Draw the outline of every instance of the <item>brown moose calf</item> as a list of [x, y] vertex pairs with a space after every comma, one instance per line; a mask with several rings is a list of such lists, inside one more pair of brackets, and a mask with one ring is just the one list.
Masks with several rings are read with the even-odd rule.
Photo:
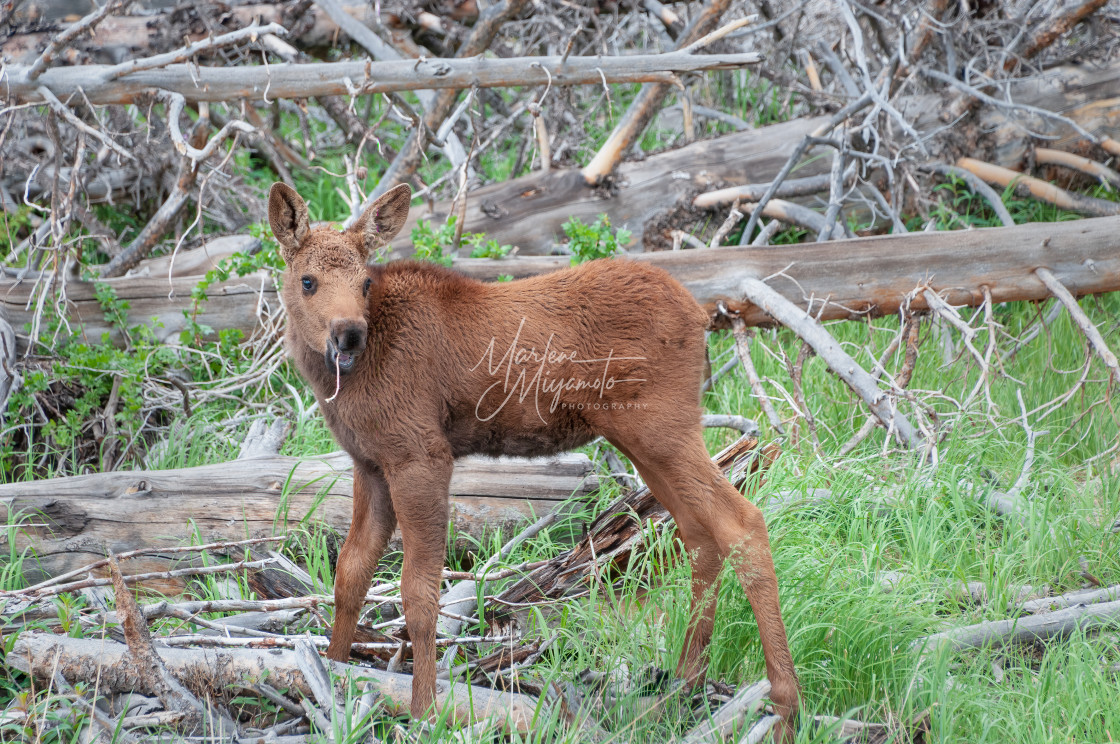
[[731, 486], [710, 459], [702, 439], [698, 398], [703, 373], [706, 315], [688, 292], [664, 271], [630, 260], [600, 260], [572, 269], [513, 282], [484, 284], [435, 265], [406, 261], [368, 267], [369, 252], [396, 236], [406, 219], [412, 192], [402, 184], [378, 199], [348, 231], [310, 227], [306, 204], [294, 190], [277, 182], [269, 195], [269, 219], [286, 265], [283, 284], [289, 353], [315, 392], [332, 433], [354, 460], [353, 519], [336, 570], [336, 617], [327, 656], [347, 660], [363, 600], [376, 565], [398, 521], [404, 548], [401, 598], [414, 653], [413, 716], [431, 714], [436, 682], [436, 622], [448, 516], [449, 483], [455, 458], [469, 454], [533, 456], [557, 453], [602, 436], [628, 456], [655, 496], [673, 516], [690, 555], [692, 571], [692, 618], [676, 672], [690, 681], [703, 679], [722, 562], [731, 559], [756, 616], [775, 705], [785, 721], [781, 738], [792, 738], [792, 717], [798, 705], [798, 685], [779, 608], [777, 583], [762, 513]]

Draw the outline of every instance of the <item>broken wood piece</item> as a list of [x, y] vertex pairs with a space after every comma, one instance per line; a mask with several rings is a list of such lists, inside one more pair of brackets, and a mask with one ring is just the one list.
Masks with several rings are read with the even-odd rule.
[[[748, 184], [720, 189], [703, 193], [693, 199], [692, 205], [699, 209], [708, 209], [736, 202], [758, 202], [771, 185], [767, 184]], [[813, 195], [829, 190], [830, 175], [826, 173], [815, 176], [784, 180], [775, 192], [775, 197], [783, 199]]]
[[713, 713], [709, 719], [702, 721], [687, 732], [679, 744], [720, 744], [750, 716], [760, 708], [763, 700], [770, 692], [771, 686], [767, 678], [750, 685], [744, 685], [733, 698]]
[[1019, 642], [1043, 641], [1067, 636], [1078, 630], [1088, 632], [1097, 629], [1120, 626], [1120, 600], [1072, 607], [1044, 614], [982, 623], [951, 629], [916, 640], [913, 647], [922, 649], [923, 656], [941, 651], [1004, 645]]
[[[214, 711], [210, 710], [171, 674], [155, 651], [147, 624], [125, 582], [115, 559], [110, 555], [108, 563], [115, 592], [116, 609], [136, 674], [140, 676], [145, 689], [151, 690], [160, 700], [166, 710], [183, 715], [186, 725], [193, 730], [199, 729], [203, 723], [213, 721]], [[237, 736], [238, 727], [224, 715], [218, 713], [219, 731], [214, 733]]]
[[[644, 84], [631, 104], [591, 160], [581, 171], [582, 178], [588, 186], [596, 186], [613, 173], [625, 154], [639, 138], [667, 95], [674, 88], [672, 79], [659, 82], [651, 82]], [[685, 49], [715, 29], [721, 17], [730, 5], [730, 0], [708, 0], [696, 15], [691, 23], [676, 40], [678, 50]]]
[[[345, 533], [350, 525], [352, 490], [349, 457], [340, 452], [313, 458], [272, 456], [177, 470], [106, 473], [0, 485], [0, 521], [19, 513], [32, 514], [38, 527], [20, 528], [15, 541], [19, 549], [34, 548], [26, 563], [31, 581], [82, 567], [104, 556], [105, 545], [117, 553], [143, 548], [176, 547], [195, 538], [211, 542], [270, 535], [307, 520]], [[487, 530], [510, 530], [530, 516], [546, 513], [574, 495], [588, 494], [599, 486], [590, 461], [585, 455], [573, 453], [542, 459], [468, 457], [458, 460], [451, 480], [451, 514], [456, 530], [479, 537]], [[181, 552], [154, 553], [134, 558], [135, 571], [162, 571], [181, 560]], [[183, 579], [171, 577], [151, 583], [149, 588], [171, 594], [182, 591]]]
[[1073, 193], [1036, 178], [1013, 170], [974, 159], [963, 157], [956, 162], [957, 166], [972, 173], [987, 182], [1006, 188], [1012, 188], [1017, 195], [1032, 197], [1059, 207], [1091, 216], [1100, 217], [1120, 214], [1120, 204], [1104, 200]]
[[1088, 158], [1063, 151], [1046, 148], [1036, 147], [1034, 152], [1036, 164], [1061, 166], [1076, 170], [1114, 188], [1120, 188], [1120, 173], [1102, 164]]
[[[103, 693], [133, 691], [152, 695], [124, 644], [105, 639], [78, 639], [41, 632], [27, 631], [21, 633], [5, 660], [12, 667], [41, 679], [47, 678], [57, 669], [68, 681], [89, 683]], [[283, 649], [202, 649], [157, 647], [156, 652], [167, 669], [189, 690], [197, 695], [231, 687], [239, 687], [266, 679], [273, 687], [293, 690], [310, 698], [313, 693], [296, 660], [294, 651]], [[440, 681], [437, 685], [436, 702], [459, 726], [488, 718], [503, 722], [505, 729], [524, 734], [531, 732], [538, 706], [538, 701], [525, 695], [495, 691], [487, 688]], [[326, 667], [336, 678], [348, 678], [379, 693], [381, 702], [393, 715], [407, 715], [411, 704], [412, 676], [325, 660]]]
[[1111, 602], [1120, 600], [1120, 584], [1098, 589], [1088, 589], [1078, 590], [1059, 595], [1034, 599], [1021, 603], [1020, 608], [1029, 613], [1036, 614], [1049, 612], [1079, 605], [1086, 605], [1104, 602]]
[[732, 317], [730, 321], [735, 342], [736, 353], [746, 375], [753, 394], [771, 425], [781, 436], [786, 434], [785, 428], [762, 384], [762, 380], [758, 374], [751, 356], [751, 342], [755, 336], [753, 330], [748, 332], [741, 317]]
[[11, 103], [37, 103], [45, 101], [41, 87], [63, 101], [84, 92], [92, 104], [129, 104], [139, 92], [155, 89], [181, 95], [187, 103], [220, 102], [237, 99], [256, 101], [286, 99], [326, 96], [363, 95], [391, 92], [544, 85], [563, 86], [610, 83], [637, 83], [659, 81], [653, 84], [669, 86], [674, 75], [692, 72], [736, 69], [762, 61], [757, 53], [721, 54], [695, 54], [684, 52], [610, 57], [531, 57], [509, 58], [481, 57], [384, 61], [351, 61], [298, 64], [281, 63], [264, 66], [216, 66], [177, 64], [138, 72], [113, 80], [114, 65], [87, 65], [52, 68], [36, 80], [28, 78], [28, 68], [13, 64], [6, 69], [6, 93]]
[[[787, 224], [801, 227], [814, 233], [820, 233], [826, 230], [827, 224], [824, 216], [807, 207], [783, 199], [771, 198], [766, 204], [761, 213], [768, 218], [775, 219]], [[842, 239], [846, 233], [845, 226], [839, 223], [834, 223], [831, 227], [829, 234], [833, 240]], [[743, 209], [752, 215], [757, 211], [758, 203], [748, 203], [741, 204]]]

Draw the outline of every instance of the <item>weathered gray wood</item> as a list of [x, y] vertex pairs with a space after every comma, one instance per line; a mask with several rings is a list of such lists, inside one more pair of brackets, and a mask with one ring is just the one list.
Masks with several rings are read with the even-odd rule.
[[4, 92], [9, 102], [39, 102], [44, 99], [38, 88], [45, 87], [61, 99], [85, 95], [93, 104], [121, 104], [134, 102], [139, 95], [162, 89], [182, 94], [188, 102], [298, 98], [355, 94], [372, 94], [396, 91], [544, 85], [549, 83], [560, 86], [610, 83], [671, 82], [674, 74], [712, 70], [729, 70], [760, 62], [761, 56], [755, 53], [701, 55], [678, 52], [661, 54], [608, 57], [559, 57], [494, 58], [479, 56], [464, 58], [342, 62], [219, 67], [176, 64], [157, 69], [139, 71], [114, 79], [114, 65], [91, 65], [51, 68], [36, 79], [29, 78], [29, 67], [16, 65], [7, 67]]
[[[734, 247], [634, 254], [630, 258], [663, 267], [683, 284], [700, 303], [712, 309], [719, 300], [741, 313], [748, 326], [774, 323], [762, 310], [741, 300], [740, 287], [743, 279], [773, 276], [768, 285], [802, 308], [813, 298], [812, 312], [825, 320], [893, 314], [909, 296], [913, 310], [926, 309], [926, 299], [914, 290], [924, 282], [953, 306], [977, 306], [984, 300], [983, 285], [988, 287], [995, 302], [1038, 300], [1051, 296], [1033, 270], [1044, 265], [1076, 296], [1120, 290], [1120, 216], [1058, 223], [1042, 223], [951, 232], [917, 233], [775, 247]], [[184, 322], [181, 313], [198, 278], [107, 280], [130, 305], [129, 323], [141, 323], [154, 316], [164, 323], [157, 336], [176, 337]], [[239, 328], [250, 334], [258, 325], [256, 307], [277, 308], [275, 289], [255, 275], [213, 286], [197, 320], [215, 328]], [[570, 267], [566, 256], [523, 256], [504, 259], [459, 259], [454, 268], [477, 279], [492, 280], [504, 274], [519, 278]], [[84, 323], [86, 337], [95, 340], [109, 330], [92, 285], [70, 281], [67, 290], [74, 319]], [[0, 310], [20, 335], [33, 312], [26, 307], [31, 281], [15, 287], [11, 279], [0, 279]], [[23, 349], [27, 341], [21, 334], [17, 340]], [[176, 298], [168, 300], [169, 288]]]
[[1032, 641], [1038, 641], [1067, 636], [1076, 631], [1120, 626], [1120, 600], [1072, 607], [1044, 614], [982, 623], [956, 628], [931, 635], [914, 643], [921, 648], [926, 655], [948, 649], [957, 650]]
[[[669, 210], [688, 203], [697, 193], [746, 180], [764, 182], [774, 178], [802, 137], [817, 128], [826, 118], [806, 117], [776, 125], [726, 135], [619, 165], [613, 174], [611, 189], [591, 189], [578, 169], [552, 169], [476, 189], [468, 194], [463, 225], [468, 232], [482, 232], [499, 243], [518, 246], [522, 253], [547, 254], [555, 243], [565, 239], [560, 226], [573, 216], [590, 223], [603, 213], [609, 214], [612, 226], [632, 231], [632, 250], [641, 250], [647, 245], [671, 246], [670, 230], [679, 226], [679, 220], [666, 219]], [[438, 202], [431, 208], [423, 204], [413, 208], [399, 238], [392, 245], [398, 256], [412, 254], [410, 232], [419, 220], [445, 221], [452, 209], [451, 202]], [[827, 162], [813, 163], [799, 169], [798, 175], [811, 175], [828, 170]]]
[[[262, 457], [178, 470], [115, 472], [0, 485], [0, 524], [22, 512], [30, 525], [18, 532], [17, 547], [34, 546], [37, 555], [25, 564], [34, 576], [57, 575], [104, 557], [106, 546], [116, 553], [142, 548], [176, 547], [194, 539], [206, 543], [269, 535], [308, 520], [345, 532], [349, 528], [352, 498], [351, 460], [342, 452], [316, 458]], [[571, 453], [542, 459], [467, 457], [457, 461], [451, 483], [452, 521], [457, 531], [476, 537], [489, 530], [511, 530], [526, 519], [544, 513], [571, 496], [589, 493], [599, 485], [588, 457]], [[157, 555], [130, 560], [130, 572], [165, 571], [179, 556]], [[156, 586], [163, 592], [182, 590], [181, 581], [175, 579]]]
[[1120, 584], [1107, 587], [1091, 589], [1078, 590], [1055, 596], [1035, 599], [1021, 603], [1021, 610], [1034, 614], [1043, 613], [1079, 605], [1084, 605], [1105, 602], [1120, 601]]
[[[188, 324], [182, 310], [192, 307], [191, 292], [202, 276], [176, 277], [169, 281], [166, 275], [140, 276], [101, 280], [116, 291], [118, 298], [129, 303], [128, 326], [149, 325], [158, 341], [176, 340]], [[198, 323], [217, 330], [235, 328], [250, 336], [262, 327], [259, 312], [267, 317], [280, 312], [280, 303], [274, 283], [263, 272], [212, 284], [207, 290], [208, 300], [202, 304], [195, 318]], [[107, 332], [114, 343], [122, 343], [121, 333], [106, 320], [96, 294], [95, 282], [67, 281], [66, 294], [71, 320], [82, 327], [80, 336], [91, 343], [99, 343], [103, 334]], [[24, 325], [31, 323], [35, 307], [28, 305], [34, 282], [30, 277], [18, 284], [11, 276], [1, 276], [0, 281], [0, 313], [7, 317], [17, 333], [17, 344], [21, 354], [27, 347]]]
[[[27, 630], [21, 634], [5, 661], [14, 668], [41, 679], [51, 679], [56, 671], [69, 681], [90, 683], [104, 694], [123, 691], [149, 693], [143, 676], [137, 673], [134, 660], [125, 645], [108, 639], [78, 639]], [[157, 647], [156, 652], [173, 675], [188, 688], [200, 694], [266, 680], [273, 686], [295, 690], [308, 697], [313, 692], [300, 670], [294, 651], [287, 649], [202, 649]], [[438, 707], [449, 711], [449, 719], [461, 724], [492, 717], [523, 734], [532, 730], [538, 701], [528, 696], [458, 683], [437, 683], [436, 702]], [[337, 679], [350, 678], [381, 694], [378, 701], [395, 714], [407, 714], [411, 702], [412, 676], [325, 660], [325, 664]]]
[[[926, 310], [926, 300], [913, 290], [924, 283], [954, 306], [977, 306], [985, 299], [981, 288], [987, 285], [995, 302], [1047, 299], [1051, 295], [1033, 270], [1044, 265], [1076, 296], [1120, 290], [1120, 216], [1058, 223], [1035, 223], [1010, 227], [884, 236], [776, 247], [730, 247], [632, 255], [633, 260], [645, 261], [667, 270], [704, 305], [713, 306], [719, 299], [740, 312], [748, 326], [774, 323], [760, 308], [741, 302], [741, 279], [769, 277], [768, 285], [802, 308], [809, 307], [824, 320], [893, 314], [908, 297], [914, 310]], [[518, 277], [564, 268], [568, 263], [560, 257], [522, 257], [510, 259], [466, 259], [455, 262], [455, 269], [484, 280], [506, 273]]]
[[[206, 38], [215, 29], [230, 31], [250, 25], [255, 20], [262, 24], [285, 21], [283, 15], [287, 6], [281, 3], [260, 3], [234, 6], [227, 5], [210, 8], [196, 6], [193, 10], [214, 24], [197, 24], [194, 28], [207, 28], [204, 33], [187, 33], [183, 38], [171, 37], [172, 32], [186, 30], [170, 18], [171, 11], [155, 14], [111, 16], [99, 24], [95, 35], [90, 38], [75, 40], [71, 46], [108, 59], [124, 59], [147, 56], [154, 52], [180, 46], [184, 41], [193, 42]], [[69, 25], [63, 21], [44, 28], [39, 26], [35, 32], [12, 34], [0, 47], [4, 55], [17, 64], [30, 64], [50, 39]], [[311, 23], [298, 36], [288, 40], [305, 47], [344, 45], [348, 42], [345, 33], [324, 13], [314, 6], [307, 10]], [[386, 19], [379, 19], [371, 4], [344, 6], [347, 13], [359, 23], [372, 28]], [[63, 59], [70, 60], [70, 54]]]

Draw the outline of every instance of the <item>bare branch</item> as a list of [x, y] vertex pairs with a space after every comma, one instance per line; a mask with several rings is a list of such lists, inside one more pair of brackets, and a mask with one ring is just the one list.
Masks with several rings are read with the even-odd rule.
[[27, 71], [28, 80], [34, 81], [45, 71], [57, 53], [82, 33], [91, 30], [100, 22], [109, 15], [127, 4], [127, 0], [108, 0], [106, 3], [70, 26], [66, 30], [50, 41], [47, 47], [32, 64]]

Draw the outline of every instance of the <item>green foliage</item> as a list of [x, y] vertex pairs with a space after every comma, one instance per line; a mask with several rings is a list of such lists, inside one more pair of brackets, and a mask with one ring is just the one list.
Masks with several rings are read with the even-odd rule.
[[463, 243], [471, 248], [470, 257], [475, 258], [485, 258], [498, 259], [506, 257], [512, 252], [512, 245], [500, 245], [496, 240], [490, 239], [486, 239], [485, 234], [481, 233], [474, 233], [463, 235]]
[[[428, 220], [421, 220], [413, 228], [411, 235], [414, 248], [413, 258], [451, 267], [455, 254], [454, 247], [456, 228], [456, 217], [452, 214], [445, 223], [435, 229]], [[462, 233], [461, 244], [470, 249], [471, 258], [488, 258], [497, 259], [505, 257], [511, 253], [513, 246], [500, 244], [495, 240], [489, 239], [482, 233]]]
[[590, 260], [612, 256], [628, 243], [632, 233], [623, 227], [612, 231], [609, 217], [603, 213], [590, 226], [573, 216], [561, 226], [569, 240], [568, 247], [572, 254], [571, 263], [576, 265]]
[[446, 222], [437, 229], [433, 228], [430, 222], [426, 220], [419, 221], [414, 227], [411, 234], [414, 250], [413, 259], [432, 262], [445, 266], [451, 266], [454, 257], [450, 252], [453, 247], [456, 217], [451, 215]]

